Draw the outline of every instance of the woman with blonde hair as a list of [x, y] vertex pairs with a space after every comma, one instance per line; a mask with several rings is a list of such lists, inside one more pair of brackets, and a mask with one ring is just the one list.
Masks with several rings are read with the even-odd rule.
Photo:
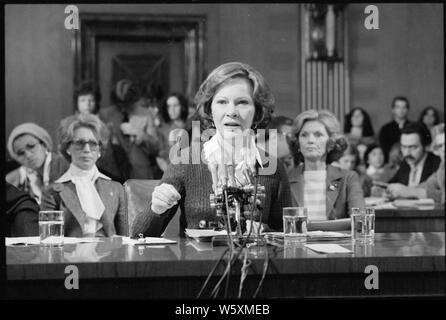
[[293, 143], [295, 150], [300, 156], [303, 162], [289, 172], [290, 189], [292, 194], [293, 206], [308, 207], [309, 230], [343, 230], [350, 229], [350, 210], [355, 207], [364, 208], [365, 204], [362, 188], [357, 173], [332, 166], [330, 163], [339, 159], [347, 147], [347, 140], [341, 133], [339, 122], [331, 112], [324, 110], [307, 110], [298, 115], [294, 121], [293, 128]]

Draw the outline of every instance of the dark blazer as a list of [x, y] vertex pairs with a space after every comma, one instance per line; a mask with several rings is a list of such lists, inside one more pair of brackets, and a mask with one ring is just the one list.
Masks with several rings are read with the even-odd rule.
[[[71, 181], [60, 183], [55, 183], [46, 188], [42, 197], [41, 210], [64, 210], [64, 235], [71, 237], [83, 237], [82, 227], [87, 213], [82, 210], [80, 202], [77, 196], [75, 185]], [[117, 182], [104, 179], [100, 177], [96, 181], [95, 185], [105, 207], [105, 211], [100, 220], [103, 226], [102, 229], [106, 236], [109, 237], [117, 234], [127, 236], [128, 232], [127, 213], [124, 192], [122, 185]]]
[[[428, 179], [434, 172], [436, 172], [441, 162], [441, 158], [437, 156], [430, 152], [427, 152], [427, 157], [423, 167], [423, 170], [421, 176], [420, 183], [421, 183]], [[405, 185], [409, 185], [410, 165], [405, 161], [403, 161], [400, 166], [394, 177], [388, 183], [400, 183]]]
[[[344, 170], [340, 168], [329, 165], [327, 165], [327, 191], [326, 204], [327, 220], [346, 218], [350, 217], [350, 209], [354, 207], [365, 208], [365, 202], [361, 185], [359, 179], [358, 175], [355, 171]], [[288, 175], [292, 197], [292, 206], [303, 206], [304, 198], [304, 164], [301, 164], [290, 170]]]
[[17, 188], [11, 184], [6, 183], [6, 221], [7, 225], [6, 232], [6, 237], [15, 237], [38, 236], [39, 234], [38, 218], [39, 206], [35, 200], [27, 193]]

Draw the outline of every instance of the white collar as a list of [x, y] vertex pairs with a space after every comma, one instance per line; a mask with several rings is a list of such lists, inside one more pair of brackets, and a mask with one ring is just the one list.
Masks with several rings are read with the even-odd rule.
[[[52, 158], [52, 156], [51, 152], [47, 152], [47, 153], [43, 166], [43, 174], [42, 178], [43, 182], [43, 185], [46, 186], [49, 184], [50, 165]], [[37, 178], [38, 174], [37, 171], [26, 167], [25, 166], [21, 166], [20, 168], [19, 166], [19, 179], [21, 184], [23, 184], [27, 177], [30, 176], [36, 176]]]
[[[244, 164], [249, 165], [250, 167], [254, 166], [256, 161], [263, 168], [262, 158], [261, 157], [255, 141], [255, 136], [250, 134], [251, 130], [247, 130], [242, 132], [228, 142], [224, 138], [217, 130], [216, 134], [211, 139], [203, 144], [204, 155], [207, 162], [211, 162], [219, 163], [223, 158], [225, 162], [232, 159], [240, 166]], [[235, 154], [231, 154], [231, 150], [235, 150]], [[225, 155], [222, 158], [221, 152]], [[235, 145], [231, 145], [234, 140]]]
[[83, 170], [71, 163], [69, 168], [60, 178], [55, 181], [57, 183], [61, 183], [71, 181], [72, 177], [77, 176], [83, 176], [91, 174], [95, 171], [98, 173], [97, 178], [101, 178], [106, 180], [110, 180], [112, 179], [103, 174], [97, 169], [96, 165], [94, 166], [89, 170]]

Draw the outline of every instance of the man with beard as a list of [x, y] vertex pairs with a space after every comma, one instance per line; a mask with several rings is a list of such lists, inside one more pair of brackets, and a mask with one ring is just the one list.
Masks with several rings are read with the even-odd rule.
[[[400, 184], [411, 187], [415, 187], [426, 180], [432, 174], [437, 170], [442, 159], [430, 152], [426, 152], [426, 148], [430, 145], [432, 139], [429, 132], [422, 126], [416, 123], [412, 123], [403, 129], [400, 137], [401, 151], [403, 156], [403, 160], [397, 173], [390, 181], [391, 184]], [[394, 186], [389, 187], [394, 189]]]

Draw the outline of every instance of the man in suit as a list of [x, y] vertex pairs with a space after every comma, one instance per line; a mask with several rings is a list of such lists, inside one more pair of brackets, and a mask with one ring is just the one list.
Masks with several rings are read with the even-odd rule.
[[402, 96], [398, 96], [393, 99], [392, 104], [392, 114], [393, 120], [382, 127], [379, 134], [379, 141], [380, 145], [383, 149], [386, 162], [387, 162], [390, 150], [395, 143], [399, 142], [402, 129], [406, 127], [410, 122], [408, 119], [408, 113], [410, 106], [409, 102], [407, 98]]
[[432, 174], [438, 169], [441, 159], [432, 153], [426, 151], [427, 146], [429, 146], [431, 142], [431, 136], [427, 129], [417, 123], [411, 123], [402, 130], [400, 141], [403, 160], [397, 173], [390, 181], [391, 185], [388, 188], [393, 189], [398, 188], [398, 186], [405, 186], [414, 187], [425, 181]]

